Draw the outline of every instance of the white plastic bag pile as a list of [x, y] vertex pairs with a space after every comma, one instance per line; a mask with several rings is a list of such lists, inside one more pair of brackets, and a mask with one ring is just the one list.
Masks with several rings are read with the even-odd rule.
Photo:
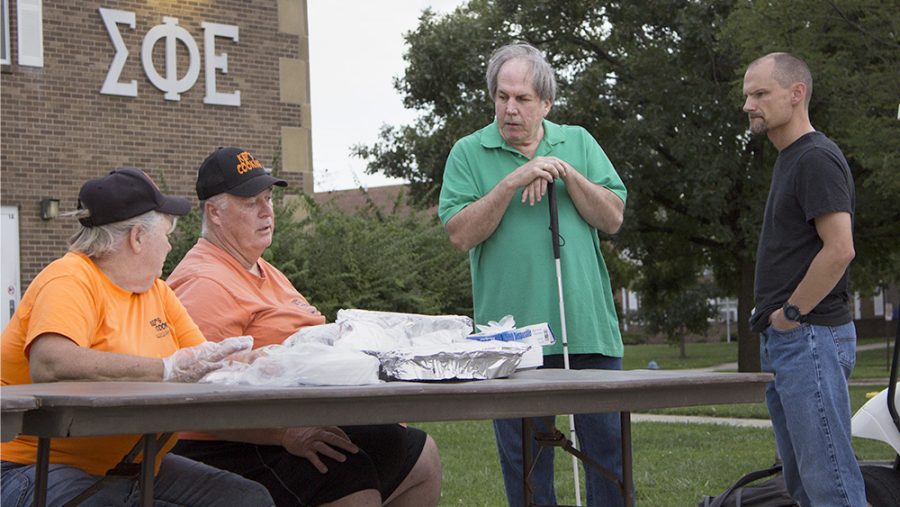
[[305, 343], [297, 346], [271, 345], [259, 348], [247, 357], [232, 361], [222, 368], [206, 375], [200, 382], [231, 385], [272, 386], [326, 385], [361, 385], [379, 383], [378, 373], [379, 362], [377, 358], [359, 351], [347, 350], [339, 350], [334, 347], [319, 343]]
[[473, 327], [471, 318], [465, 316], [447, 315], [438, 316], [353, 309], [342, 309], [337, 312], [336, 321], [332, 324], [303, 328], [285, 340], [284, 345], [293, 346], [303, 343], [321, 343], [344, 349], [376, 351], [392, 350], [406, 347], [432, 345], [438, 346], [464, 340], [472, 331]]
[[[323, 385], [363, 385], [380, 383], [379, 370], [389, 378], [408, 380], [434, 380], [454, 378], [490, 378], [512, 374], [526, 352], [541, 354], [540, 341], [527, 344], [495, 340], [479, 341], [468, 339], [473, 328], [471, 319], [465, 316], [447, 315], [437, 316], [375, 311], [341, 309], [334, 323], [304, 328], [291, 335], [280, 345], [271, 345], [258, 349], [242, 360], [237, 359], [221, 369], [207, 375], [201, 382], [235, 385], [272, 386]], [[515, 325], [510, 317], [504, 320], [502, 328], [508, 329]]]

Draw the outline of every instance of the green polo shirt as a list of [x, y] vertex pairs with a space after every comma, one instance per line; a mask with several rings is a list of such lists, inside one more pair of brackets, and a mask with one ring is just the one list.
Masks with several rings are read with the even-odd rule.
[[[556, 345], [544, 347], [544, 354], [562, 354], [562, 341], [556, 272], [549, 229], [548, 198], [544, 198], [533, 206], [521, 202], [521, 188], [509, 205], [495, 232], [486, 240], [469, 251], [475, 318], [476, 323], [483, 324], [510, 314], [519, 326], [547, 322], [557, 339]], [[569, 352], [575, 354], [599, 353], [621, 358], [623, 350], [608, 272], [600, 251], [597, 231], [581, 217], [569, 196], [563, 180], [556, 180], [556, 187], [561, 244], [561, 266], [564, 292]], [[459, 140], [452, 149], [445, 168], [438, 212], [444, 225], [463, 208], [484, 196], [507, 175], [530, 159], [506, 144], [495, 123]], [[566, 161], [588, 179], [609, 189], [625, 202], [627, 193], [622, 181], [600, 146], [586, 130], [577, 126], [558, 125], [544, 120], [544, 136], [534, 156], [553, 156]]]

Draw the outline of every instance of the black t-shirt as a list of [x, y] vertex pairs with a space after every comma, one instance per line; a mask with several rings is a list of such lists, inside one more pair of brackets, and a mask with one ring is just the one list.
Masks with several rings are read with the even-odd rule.
[[[817, 233], [814, 222], [817, 217], [834, 212], [848, 212], [853, 219], [855, 204], [855, 189], [850, 169], [839, 147], [820, 132], [811, 132], [799, 138], [779, 154], [774, 169], [757, 254], [755, 284], [755, 309], [750, 325], [755, 332], [762, 332], [768, 325], [768, 317], [774, 311], [783, 306], [805, 275], [813, 259], [824, 245]], [[851, 320], [848, 302], [846, 271], [831, 292], [809, 313], [808, 320], [811, 324], [833, 326], [843, 324]]]

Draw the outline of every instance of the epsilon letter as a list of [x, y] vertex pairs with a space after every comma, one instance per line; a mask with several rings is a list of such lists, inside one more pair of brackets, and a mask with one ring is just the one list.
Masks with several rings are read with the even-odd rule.
[[206, 94], [204, 98], [204, 103], [240, 107], [240, 90], [230, 93], [218, 93], [216, 87], [216, 69], [220, 69], [224, 75], [228, 73], [228, 56], [226, 52], [218, 56], [215, 52], [215, 40], [217, 36], [229, 38], [236, 42], [238, 41], [238, 26], [213, 23], [201, 22], [204, 32], [205, 70], [206, 84]]

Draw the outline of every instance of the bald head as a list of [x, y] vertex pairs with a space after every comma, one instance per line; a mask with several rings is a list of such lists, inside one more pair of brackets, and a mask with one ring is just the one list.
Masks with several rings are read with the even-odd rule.
[[806, 89], [805, 101], [805, 105], [808, 109], [813, 89], [813, 85], [812, 76], [808, 66], [803, 60], [789, 53], [781, 52], [776, 52], [764, 56], [752, 62], [748, 67], [748, 69], [770, 60], [773, 64], [773, 72], [772, 76], [782, 87], [787, 88], [798, 82], [804, 84]]

